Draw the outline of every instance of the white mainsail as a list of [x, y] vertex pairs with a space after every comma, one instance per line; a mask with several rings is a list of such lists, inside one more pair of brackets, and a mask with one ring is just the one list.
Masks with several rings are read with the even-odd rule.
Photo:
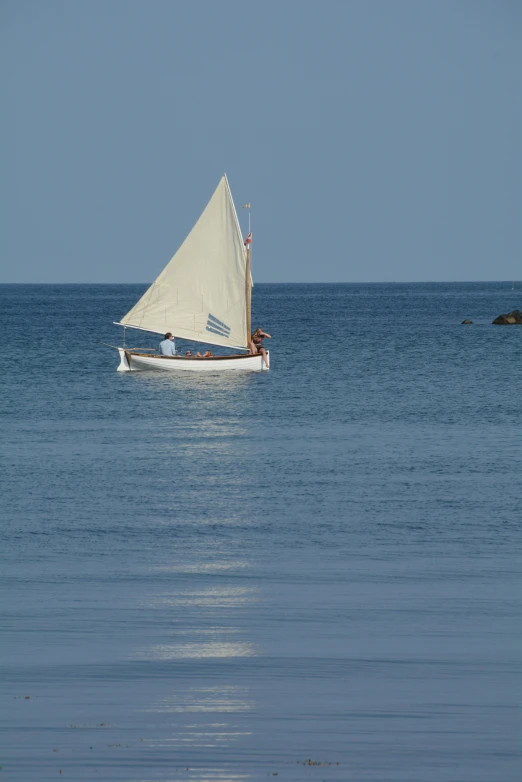
[[172, 332], [175, 337], [233, 348], [248, 348], [246, 278], [247, 273], [246, 252], [227, 178], [224, 174], [201, 216], [179, 249], [155, 281], [136, 304], [119, 323], [123, 325], [158, 333]]

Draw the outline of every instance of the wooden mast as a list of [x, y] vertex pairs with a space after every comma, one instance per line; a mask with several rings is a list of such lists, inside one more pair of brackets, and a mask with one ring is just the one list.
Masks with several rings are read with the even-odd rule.
[[247, 346], [250, 351], [251, 331], [251, 249], [251, 228], [250, 203], [243, 205], [248, 211], [248, 231], [246, 243], [246, 279], [245, 284], [246, 306], [246, 318], [247, 340]]
[[251, 257], [250, 243], [249, 245], [248, 243], [246, 253], [246, 288], [245, 292], [246, 296], [246, 318], [247, 340], [247, 347], [250, 348], [251, 334]]

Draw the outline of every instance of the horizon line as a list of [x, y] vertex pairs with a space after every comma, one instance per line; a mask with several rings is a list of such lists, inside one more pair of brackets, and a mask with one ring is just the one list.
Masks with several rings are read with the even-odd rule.
[[[508, 278], [500, 279], [478, 280], [390, 280], [368, 281], [341, 281], [337, 280], [325, 281], [284, 281], [274, 282], [264, 281], [255, 283], [255, 285], [372, 285], [395, 284], [463, 284], [502, 283], [504, 282], [522, 284], [521, 280], [511, 280]], [[0, 281], [0, 285], [99, 285], [152, 285], [154, 281], [115, 282], [55, 281], [38, 282], [4, 281]]]

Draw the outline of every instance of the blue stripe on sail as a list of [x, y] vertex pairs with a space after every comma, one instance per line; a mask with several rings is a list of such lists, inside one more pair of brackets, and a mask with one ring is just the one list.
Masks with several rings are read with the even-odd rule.
[[230, 327], [229, 327], [214, 316], [209, 313], [208, 317], [207, 326], [210, 326], [219, 327], [224, 330], [228, 332], [230, 332]]
[[208, 331], [219, 335], [224, 337], [228, 339], [230, 336], [230, 334], [221, 330], [216, 330], [218, 329], [212, 327], [207, 324], [206, 329]]
[[211, 322], [207, 321], [206, 327], [224, 334], [229, 337], [231, 331], [227, 331], [224, 329]]
[[225, 329], [230, 330], [230, 327], [229, 327], [221, 321], [211, 314], [209, 312], [208, 319], [214, 322], [215, 324], [220, 326]]

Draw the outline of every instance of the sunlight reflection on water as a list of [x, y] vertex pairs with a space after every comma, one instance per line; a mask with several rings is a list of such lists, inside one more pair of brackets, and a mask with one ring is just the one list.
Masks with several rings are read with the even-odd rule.
[[210, 573], [219, 571], [236, 570], [240, 568], [245, 568], [249, 566], [248, 561], [229, 561], [225, 562], [209, 562], [187, 563], [168, 565], [155, 566], [152, 570], [176, 573]]
[[151, 597], [145, 602], [153, 608], [173, 606], [190, 606], [206, 608], [210, 607], [217, 608], [227, 608], [235, 606], [241, 606], [252, 601], [256, 589], [252, 588], [236, 587], [215, 587], [194, 591], [183, 591], [172, 594], [162, 594]]
[[165, 660], [172, 659], [241, 657], [254, 656], [256, 653], [255, 648], [252, 644], [244, 643], [228, 643], [211, 642], [203, 644], [164, 644], [151, 647], [147, 649], [147, 656], [153, 659], [160, 659]]
[[[162, 713], [177, 712], [210, 712], [223, 713], [251, 711], [255, 703], [249, 696], [247, 688], [231, 685], [217, 685], [208, 687], [190, 687], [186, 693], [177, 693], [171, 696], [159, 699], [143, 711], [150, 711]], [[207, 725], [215, 727], [223, 727], [229, 723], [207, 723]]]

